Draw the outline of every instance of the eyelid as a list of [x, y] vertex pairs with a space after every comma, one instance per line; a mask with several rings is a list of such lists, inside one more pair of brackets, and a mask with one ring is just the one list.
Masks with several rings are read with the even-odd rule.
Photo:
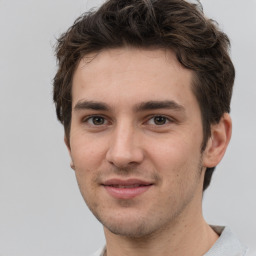
[[[89, 115], [87, 116], [82, 118], [82, 123], [86, 123], [90, 125], [91, 126], [100, 126], [98, 127], [103, 126], [107, 124], [105, 122], [109, 122], [110, 123], [108, 119], [108, 117], [107, 119], [104, 115], [98, 114], [91, 114], [93, 115]], [[92, 120], [93, 118], [97, 118], [96, 117], [102, 118], [104, 119], [104, 124], [100, 125], [96, 125], [91, 123], [89, 123], [90, 118]]]
[[162, 117], [166, 118], [166, 122], [167, 121], [165, 124], [161, 125], [151, 124], [153, 125], [161, 127], [162, 126], [166, 125], [170, 123], [174, 123], [175, 121], [175, 119], [170, 117], [163, 114], [156, 114], [148, 116], [145, 123], [147, 123], [151, 120], [157, 117]]
[[[177, 120], [174, 118], [164, 114], [152, 114], [146, 117], [144, 123], [143, 121], [143, 125], [149, 125], [161, 127], [161, 126], [165, 126], [172, 123], [177, 123]], [[86, 123], [89, 125], [97, 127], [96, 126], [102, 127], [100, 126], [108, 125], [112, 123], [110, 119], [103, 114], [91, 114], [82, 118], [81, 121], [82, 123]], [[153, 124], [149, 124], [149, 121], [155, 118], [156, 117], [161, 117], [166, 118], [166, 123], [162, 125]], [[87, 122], [91, 119], [96, 117], [99, 117], [104, 119], [104, 124], [100, 125], [95, 125], [91, 123]]]

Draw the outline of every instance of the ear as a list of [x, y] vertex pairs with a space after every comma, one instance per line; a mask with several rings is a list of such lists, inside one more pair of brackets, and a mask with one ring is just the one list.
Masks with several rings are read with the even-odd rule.
[[69, 140], [66, 136], [65, 134], [64, 139], [64, 141], [69, 153], [70, 156], [71, 154], [71, 150]]
[[208, 140], [206, 148], [204, 152], [203, 162], [203, 166], [209, 168], [214, 167], [220, 162], [224, 155], [230, 140], [232, 131], [232, 122], [229, 114], [225, 113], [222, 117], [219, 123], [211, 125], [211, 136]]
[[75, 168], [72, 158], [70, 145], [69, 140], [65, 135], [64, 140], [65, 144], [67, 148], [71, 159], [70, 166], [74, 171], [75, 169]]

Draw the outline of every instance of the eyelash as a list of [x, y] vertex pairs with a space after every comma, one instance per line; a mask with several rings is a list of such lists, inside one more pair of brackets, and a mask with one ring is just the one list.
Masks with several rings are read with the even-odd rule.
[[[87, 123], [92, 126], [101, 126], [105, 124], [105, 123], [107, 120], [104, 116], [98, 115], [91, 115], [93, 116], [89, 116], [84, 119], [83, 118], [83, 123]], [[94, 118], [99, 118], [103, 119], [104, 123], [104, 124], [100, 124], [98, 125], [91, 123], [90, 124], [90, 120], [92, 120], [92, 123]]]
[[[166, 115], [152, 115], [154, 116], [150, 116], [147, 120], [146, 123], [149, 123], [150, 120], [153, 120], [154, 123], [152, 124], [149, 125], [158, 126], [160, 127], [168, 124], [174, 122], [174, 120], [170, 118], [165, 116]], [[156, 118], [160, 118], [163, 119], [164, 123], [162, 124], [156, 124]]]
[[[160, 127], [166, 125], [170, 123], [174, 123], [172, 122], [176, 121], [171, 118], [164, 115], [151, 115], [153, 116], [149, 116], [143, 124], [148, 124], [152, 126], [156, 126]], [[83, 119], [82, 123], [87, 123], [91, 126], [97, 127], [97, 126], [101, 127], [107, 123], [105, 122], [108, 122], [107, 118], [101, 115], [92, 115]], [[104, 123], [100, 124], [96, 125], [98, 124], [93, 123], [93, 121], [94, 118], [102, 118]], [[162, 124], [156, 124], [154, 119], [156, 119], [157, 118], [163, 118], [164, 123]], [[154, 120], [152, 121], [155, 123], [149, 124], [150, 120]], [[92, 122], [92, 123], [90, 123], [90, 119]]]

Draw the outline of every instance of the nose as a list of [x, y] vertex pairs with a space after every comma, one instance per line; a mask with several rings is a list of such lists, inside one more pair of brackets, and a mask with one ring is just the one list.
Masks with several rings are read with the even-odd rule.
[[134, 164], [139, 164], [143, 161], [144, 155], [143, 150], [141, 146], [139, 135], [135, 128], [124, 124], [118, 126], [114, 129], [112, 134], [110, 144], [106, 156], [107, 161], [113, 165], [119, 168], [125, 168], [130, 166]]

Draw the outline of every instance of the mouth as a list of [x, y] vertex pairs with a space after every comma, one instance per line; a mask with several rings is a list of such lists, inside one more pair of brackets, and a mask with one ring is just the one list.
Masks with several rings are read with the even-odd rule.
[[127, 185], [123, 185], [119, 184], [121, 185], [109, 185], [110, 187], [119, 188], [133, 188], [146, 186], [150, 186], [152, 184], [146, 185], [139, 184]]
[[153, 185], [153, 184], [154, 183], [136, 179], [123, 180], [117, 179], [110, 179], [112, 180], [108, 180], [102, 184], [103, 186], [111, 197], [113, 197], [117, 199], [131, 199], [137, 197], [141, 195], [150, 189]]

